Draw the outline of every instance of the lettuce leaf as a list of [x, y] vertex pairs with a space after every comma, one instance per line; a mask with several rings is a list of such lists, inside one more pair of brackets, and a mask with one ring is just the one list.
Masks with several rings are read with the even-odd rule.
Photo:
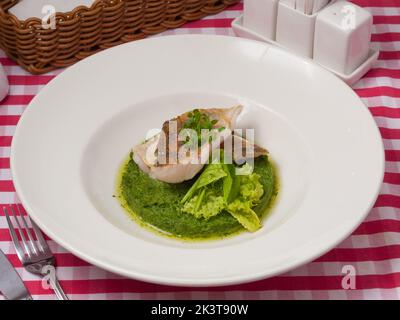
[[189, 200], [195, 195], [196, 191], [227, 176], [227, 172], [224, 169], [224, 165], [220, 163], [214, 163], [207, 165], [196, 181], [188, 191], [184, 197], [181, 201], [182, 205]]
[[236, 166], [218, 163], [214, 163], [207, 166], [183, 198], [181, 202], [183, 204], [182, 211], [193, 215], [197, 218], [201, 218], [208, 219], [220, 213], [224, 210], [228, 211], [244, 228], [251, 232], [258, 230], [261, 226], [260, 220], [256, 213], [251, 209], [258, 204], [264, 192], [259, 175], [251, 171], [246, 175], [236, 175]]
[[224, 201], [227, 202], [228, 202], [232, 188], [233, 184], [234, 176], [233, 178], [232, 171], [233, 165], [231, 165], [223, 164], [223, 168], [227, 175], [223, 178], [223, 191]]
[[248, 202], [252, 206], [256, 205], [258, 203], [262, 196], [264, 192], [263, 187], [259, 180], [260, 180], [260, 176], [258, 174], [254, 173], [249, 175], [241, 176], [240, 190], [240, 194], [243, 199]]
[[236, 170], [236, 169], [233, 165], [231, 170], [232, 180], [233, 178], [232, 186], [228, 199], [227, 204], [231, 203], [234, 200], [239, 196], [240, 190], [241, 180], [241, 176], [235, 174]]
[[248, 202], [243, 202], [238, 199], [228, 205], [226, 209], [244, 228], [251, 232], [255, 232], [261, 227], [261, 223], [257, 215], [250, 207]]
[[[201, 193], [193, 197], [187, 202], [183, 205], [182, 211], [193, 215], [197, 218], [203, 218], [208, 219], [220, 213], [225, 207], [225, 202], [223, 196], [217, 194], [215, 190], [210, 188], [207, 192], [204, 188]], [[201, 201], [201, 205], [198, 207], [198, 201]], [[203, 199], [199, 200], [202, 196]]]
[[252, 233], [257, 230], [262, 226], [258, 216], [251, 208], [257, 204], [261, 198], [264, 192], [263, 187], [259, 180], [260, 180], [260, 176], [256, 173], [252, 173], [252, 174], [240, 176], [235, 176], [240, 180], [239, 189], [239, 196], [236, 196], [233, 202], [229, 203], [226, 208], [229, 213], [238, 220], [239, 223], [244, 227]]

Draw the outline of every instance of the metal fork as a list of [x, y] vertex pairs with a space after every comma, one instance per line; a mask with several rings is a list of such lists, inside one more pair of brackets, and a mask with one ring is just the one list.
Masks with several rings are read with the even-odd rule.
[[[38, 274], [43, 277], [48, 275], [51, 267], [55, 267], [55, 259], [46, 242], [38, 226], [28, 217], [24, 217], [18, 204], [16, 206], [18, 212], [18, 216], [15, 212], [13, 206], [10, 206], [10, 211], [15, 221], [15, 227], [12, 222], [7, 207], [3, 207], [3, 211], [6, 217], [10, 234], [18, 256], [25, 269], [34, 274]], [[50, 275], [50, 284], [59, 300], [68, 300], [68, 298], [61, 287], [54, 273]], [[28, 227], [28, 221], [30, 221], [33, 231]], [[20, 235], [21, 241], [18, 238], [16, 229]]]

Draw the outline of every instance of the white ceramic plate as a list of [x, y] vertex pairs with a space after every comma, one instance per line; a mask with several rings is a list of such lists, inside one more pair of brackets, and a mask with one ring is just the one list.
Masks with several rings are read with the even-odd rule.
[[[13, 140], [11, 161], [12, 171], [17, 192], [30, 215], [49, 236], [79, 257], [108, 270], [130, 277], [163, 284], [202, 286], [239, 283], [275, 275], [314, 259], [334, 246], [354, 230], [364, 218], [376, 199], [383, 175], [384, 155], [379, 132], [369, 112], [352, 90], [333, 75], [310, 62], [259, 42], [229, 37], [191, 35], [155, 38], [122, 45], [93, 56], [69, 68], [43, 89], [34, 99], [21, 118]], [[226, 240], [198, 243], [186, 243], [161, 237], [141, 228], [131, 221], [112, 196], [117, 168], [132, 146], [142, 140], [148, 129], [159, 128], [164, 120], [194, 107], [219, 107], [230, 106], [238, 102], [245, 105], [245, 112], [239, 120], [239, 127], [256, 129], [256, 140], [269, 150], [279, 170], [281, 185], [278, 201], [262, 229], [254, 234], [246, 233]]]

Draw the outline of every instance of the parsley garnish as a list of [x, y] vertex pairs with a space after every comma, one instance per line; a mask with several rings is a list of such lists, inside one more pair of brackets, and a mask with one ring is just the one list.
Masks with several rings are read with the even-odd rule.
[[[197, 135], [197, 140], [198, 146], [201, 146], [203, 137], [202, 136], [202, 130], [209, 130], [208, 134], [205, 138], [206, 142], [214, 141], [212, 140], [215, 139], [215, 135], [211, 134], [214, 127], [219, 121], [215, 119], [211, 119], [208, 115], [199, 111], [198, 109], [194, 109], [194, 110], [188, 113], [188, 120], [184, 123], [183, 128], [186, 129], [190, 129], [195, 131]], [[196, 141], [193, 141], [193, 137], [187, 137], [186, 143], [196, 143]], [[217, 129], [220, 132], [224, 130], [224, 126]]]

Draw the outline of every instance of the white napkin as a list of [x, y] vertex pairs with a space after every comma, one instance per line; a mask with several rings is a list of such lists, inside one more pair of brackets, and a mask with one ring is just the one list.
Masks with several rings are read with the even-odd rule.
[[56, 12], [66, 12], [71, 11], [78, 6], [83, 5], [90, 7], [96, 0], [20, 0], [17, 4], [9, 9], [10, 14], [11, 13], [21, 20], [24, 20], [33, 17], [41, 18], [45, 16], [42, 12], [42, 8], [47, 5], [51, 5], [55, 7]]
[[9, 90], [9, 85], [8, 81], [7, 76], [4, 69], [2, 65], [0, 63], [0, 101], [4, 99], [8, 94]]

